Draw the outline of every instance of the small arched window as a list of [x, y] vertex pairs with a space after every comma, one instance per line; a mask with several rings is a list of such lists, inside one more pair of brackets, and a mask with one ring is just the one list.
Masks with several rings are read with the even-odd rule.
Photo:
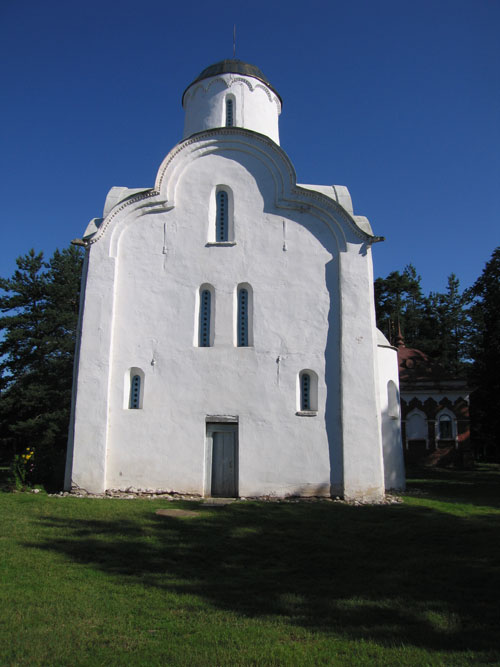
[[229, 97], [227, 98], [226, 99], [226, 127], [233, 127], [234, 125], [234, 102], [233, 98]]
[[211, 324], [212, 296], [210, 289], [202, 289], [200, 293], [199, 324], [199, 347], [207, 347], [211, 346], [211, 330], [212, 322]]
[[440, 416], [439, 421], [439, 438], [443, 440], [448, 440], [453, 439], [453, 424], [452, 420], [450, 416], [446, 414]]
[[316, 373], [308, 368], [300, 372], [298, 376], [297, 414], [309, 416], [312, 415], [316, 415], [318, 410], [318, 377]]
[[219, 190], [216, 195], [216, 242], [228, 242], [229, 220], [229, 210], [228, 196], [227, 192], [223, 190]]
[[130, 390], [129, 407], [131, 409], [140, 409], [140, 397], [141, 383], [141, 379], [140, 375], [133, 375], [131, 378]]

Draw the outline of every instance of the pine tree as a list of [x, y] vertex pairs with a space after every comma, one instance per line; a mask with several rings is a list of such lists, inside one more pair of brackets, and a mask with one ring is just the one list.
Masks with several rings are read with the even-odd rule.
[[409, 264], [402, 273], [397, 271], [390, 274], [385, 279], [379, 278], [375, 281], [375, 297], [377, 317], [377, 325], [389, 339], [391, 343], [395, 344], [400, 326], [406, 346], [419, 349], [440, 363], [451, 374], [457, 376], [463, 373], [466, 365], [464, 361], [467, 355], [465, 344], [468, 328], [468, 318], [465, 308], [466, 299], [460, 292], [458, 278], [452, 273], [448, 278], [446, 293], [431, 292], [427, 297], [422, 293], [421, 280], [414, 266]]
[[395, 271], [388, 275], [385, 279], [379, 277], [375, 282], [375, 296], [377, 319], [377, 325], [387, 337], [391, 343], [395, 344], [399, 327], [407, 345], [418, 347], [419, 342], [425, 334], [425, 325], [427, 302], [423, 295], [420, 283], [421, 279], [413, 265], [409, 264], [405, 268], [403, 272]]
[[438, 356], [441, 363], [454, 377], [463, 374], [465, 367], [464, 358], [466, 354], [465, 346], [468, 327], [468, 317], [465, 310], [466, 297], [460, 293], [458, 279], [453, 272], [448, 278], [447, 289], [445, 293], [435, 295], [433, 311], [438, 322]]
[[71, 397], [72, 372], [77, 323], [82, 256], [80, 250], [72, 246], [60, 252], [56, 251], [48, 263], [44, 262], [42, 253], [36, 254], [33, 249], [26, 255], [17, 259], [17, 269], [11, 278], [0, 279], [0, 287], [4, 293], [0, 297], [0, 309], [4, 314], [0, 319], [0, 329], [4, 332], [0, 345], [1, 396], [0, 405], [0, 442], [4, 461], [27, 447], [35, 447], [35, 459], [39, 481], [54, 482], [54, 477], [61, 474], [66, 443]]

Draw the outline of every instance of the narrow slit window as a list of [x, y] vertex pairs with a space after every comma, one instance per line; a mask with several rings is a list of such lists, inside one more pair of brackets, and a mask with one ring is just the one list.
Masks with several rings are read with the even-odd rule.
[[249, 303], [248, 290], [244, 288], [239, 290], [238, 297], [238, 347], [247, 347], [249, 344], [248, 335], [248, 331], [249, 313], [248, 315]]
[[141, 376], [139, 375], [133, 375], [131, 378], [130, 388], [129, 409], [139, 409], [140, 407]]
[[216, 242], [228, 242], [228, 193], [220, 189], [216, 196]]
[[199, 334], [199, 347], [209, 347], [210, 345], [211, 310], [211, 292], [207, 289], [203, 289], [200, 295], [200, 311]]
[[303, 411], [307, 411], [311, 410], [311, 379], [309, 373], [303, 373], [301, 377], [301, 382], [300, 386], [301, 390], [301, 394], [300, 409]]
[[226, 98], [226, 126], [229, 127], [233, 127], [234, 125], [234, 107], [233, 100], [232, 98], [228, 98], [227, 100]]

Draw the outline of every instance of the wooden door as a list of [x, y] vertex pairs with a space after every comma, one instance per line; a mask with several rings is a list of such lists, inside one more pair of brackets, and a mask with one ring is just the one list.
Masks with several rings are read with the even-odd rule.
[[222, 497], [238, 497], [237, 435], [237, 425], [223, 425], [219, 426], [212, 424], [210, 430], [212, 445], [211, 488], [211, 495]]

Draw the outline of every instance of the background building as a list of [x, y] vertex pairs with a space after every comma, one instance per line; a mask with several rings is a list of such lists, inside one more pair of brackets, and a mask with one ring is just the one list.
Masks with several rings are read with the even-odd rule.
[[400, 334], [397, 342], [401, 398], [402, 433], [405, 458], [408, 463], [450, 464], [465, 466], [472, 464], [472, 455], [470, 439], [469, 397], [470, 391], [465, 380], [456, 378], [421, 351], [406, 347]]

